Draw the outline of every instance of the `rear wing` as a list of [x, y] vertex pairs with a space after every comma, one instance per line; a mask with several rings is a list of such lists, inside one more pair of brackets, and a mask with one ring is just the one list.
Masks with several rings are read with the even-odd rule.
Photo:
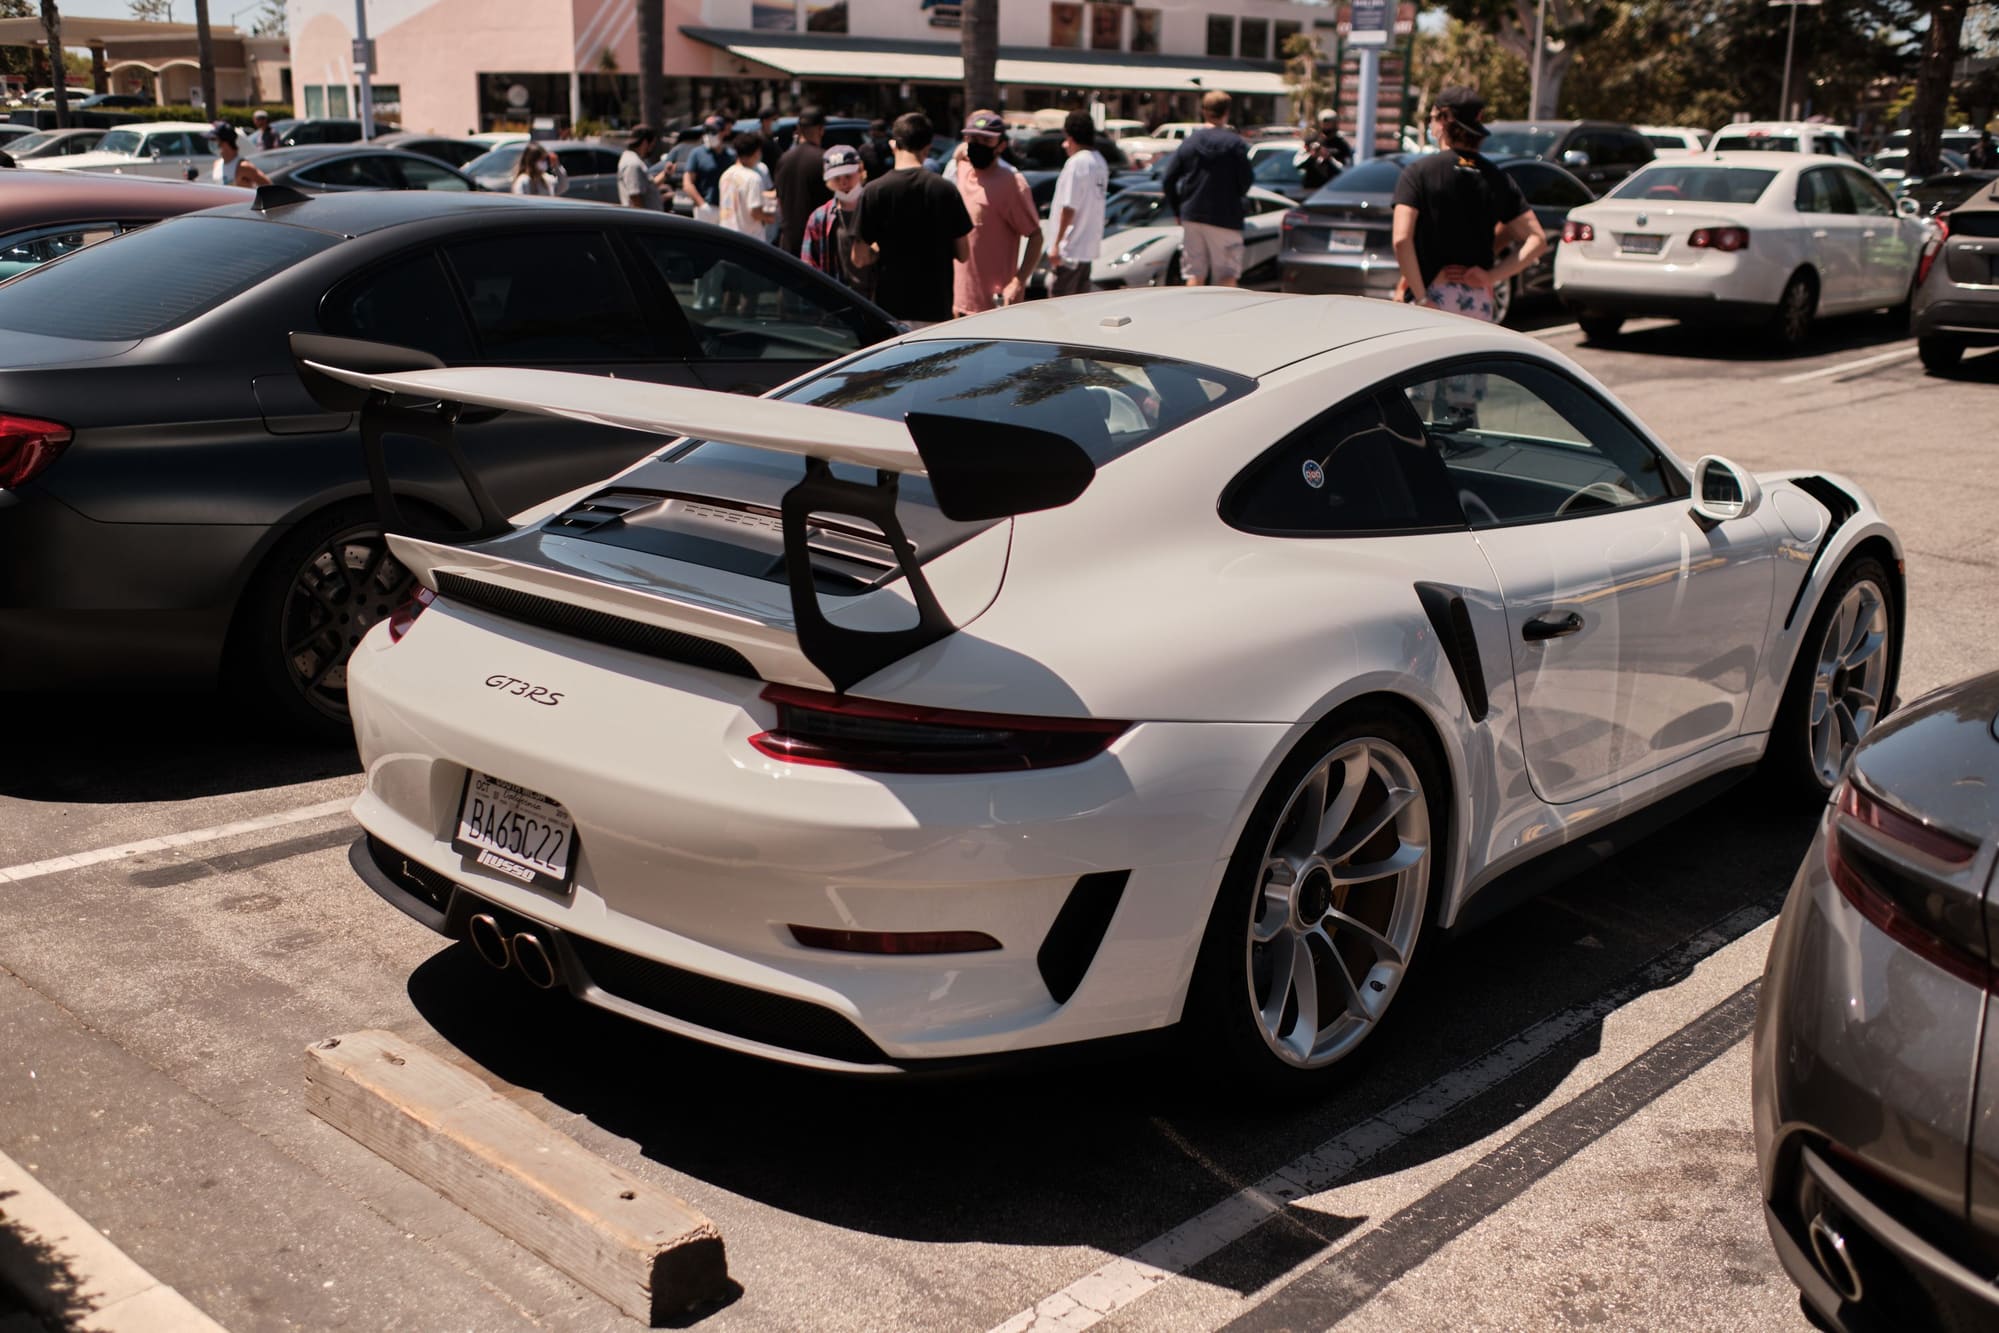
[[[512, 531], [454, 436], [456, 425], [505, 411], [520, 411], [606, 426], [762, 448], [803, 457], [806, 471], [781, 499], [784, 564], [799, 652], [839, 691], [956, 630], [938, 603], [894, 509], [902, 475], [925, 477], [943, 515], [959, 522], [987, 521], [1066, 505], [1082, 494], [1094, 478], [1094, 463], [1077, 443], [1059, 434], [995, 421], [913, 412], [898, 421], [812, 405], [571, 372], [489, 367], [446, 367], [426, 353], [357, 340], [293, 333], [290, 347], [307, 391], [332, 411], [359, 412], [364, 461], [385, 532], [445, 545], [489, 540]], [[918, 611], [915, 627], [869, 631], [831, 623], [821, 610], [808, 548], [808, 525], [819, 514], [859, 519], [883, 533]], [[477, 527], [464, 533], [416, 532], [402, 514], [387, 470], [385, 440], [391, 433], [425, 440], [447, 453], [478, 513]], [[834, 476], [834, 463], [873, 470], [871, 484]], [[701, 634], [702, 611], [686, 606], [687, 632]], [[672, 599], [654, 595], [651, 603], [672, 607]]]

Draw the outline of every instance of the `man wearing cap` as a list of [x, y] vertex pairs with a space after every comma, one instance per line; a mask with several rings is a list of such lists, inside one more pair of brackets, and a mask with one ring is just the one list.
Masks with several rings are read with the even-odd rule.
[[218, 120], [212, 124], [207, 136], [215, 146], [217, 155], [211, 174], [216, 183], [249, 188], [260, 187], [271, 183], [267, 175], [243, 158], [239, 149], [237, 130], [228, 122]]
[[778, 160], [774, 173], [781, 225], [780, 246], [789, 254], [800, 254], [807, 219], [831, 197], [824, 178], [825, 156], [821, 146], [826, 113], [815, 105], [800, 110], [796, 124], [796, 141]]
[[1024, 300], [1026, 282], [1038, 264], [1043, 244], [1039, 216], [1024, 176], [997, 156], [1007, 125], [997, 113], [981, 110], [968, 117], [963, 131], [964, 159], [953, 164], [952, 177], [972, 223], [969, 257], [954, 264], [953, 315], [968, 315]]
[[261, 108], [253, 112], [253, 125], [249, 137], [249, 151], [256, 152], [273, 150], [279, 146], [279, 137], [274, 128], [270, 125], [268, 113]]
[[1205, 124], [1182, 140], [1160, 175], [1166, 200], [1180, 220], [1182, 233], [1182, 268], [1187, 285], [1236, 286], [1242, 269], [1245, 212], [1243, 199], [1253, 184], [1247, 142], [1228, 124], [1233, 100], [1219, 89], [1205, 93], [1201, 103]]
[[619, 158], [616, 174], [619, 205], [657, 211], [662, 207], [660, 171], [652, 166], [651, 159], [656, 150], [658, 141], [657, 131], [651, 125], [641, 124], [633, 127], [628, 138], [628, 146]]
[[681, 183], [682, 192], [693, 201], [696, 219], [712, 223], [720, 220], [719, 187], [723, 174], [735, 161], [734, 153], [722, 142], [730, 124], [720, 116], [709, 116], [704, 123], [702, 145], [689, 156]]
[[[1516, 183], [1476, 150], [1488, 133], [1481, 123], [1485, 104], [1475, 89], [1453, 85], [1438, 94], [1427, 127], [1440, 152], [1419, 156], [1403, 172], [1395, 188], [1392, 237], [1400, 272], [1395, 298], [1487, 321], [1495, 319], [1494, 289], [1534, 263], [1547, 246], [1543, 231]], [[1512, 254], [1495, 264], [1495, 235], [1509, 243]]]
[[823, 153], [823, 184], [830, 197], [810, 214], [804, 225], [800, 257], [811, 266], [837, 279], [865, 298], [874, 299], [874, 270], [870, 267], [857, 267], [852, 261], [852, 244], [857, 234], [857, 213], [865, 180], [865, 165], [856, 148], [836, 145]]

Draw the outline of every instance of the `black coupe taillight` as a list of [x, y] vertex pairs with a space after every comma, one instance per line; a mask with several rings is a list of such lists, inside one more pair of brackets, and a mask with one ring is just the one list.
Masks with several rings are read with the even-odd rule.
[[986, 713], [898, 704], [773, 684], [760, 696], [777, 707], [776, 725], [750, 738], [760, 753], [789, 762], [875, 772], [950, 774], [1006, 772], [1074, 765], [1100, 754], [1130, 726], [1129, 722], [1082, 718], [1056, 718]]
[[70, 428], [59, 423], [0, 413], [0, 489], [13, 489], [25, 484], [46, 469], [73, 438]]
[[1826, 839], [1827, 866], [1831, 879], [1846, 900], [1877, 928], [1936, 967], [1981, 987], [1986, 984], [1990, 963], [1980, 894], [1955, 888], [1922, 869], [1932, 865], [1940, 874], [1969, 865], [1978, 847], [1892, 806], [1865, 791], [1849, 778], [1835, 793], [1832, 820]]

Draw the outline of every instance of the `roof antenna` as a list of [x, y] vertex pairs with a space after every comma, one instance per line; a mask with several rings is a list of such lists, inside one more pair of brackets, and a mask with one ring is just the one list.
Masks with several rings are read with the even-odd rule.
[[252, 206], [256, 211], [267, 212], [275, 208], [284, 207], [306, 202], [310, 196], [292, 187], [281, 184], [267, 184], [257, 188]]

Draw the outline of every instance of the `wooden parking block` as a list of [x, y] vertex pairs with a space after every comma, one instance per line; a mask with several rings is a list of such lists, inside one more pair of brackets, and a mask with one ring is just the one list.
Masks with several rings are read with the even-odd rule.
[[370, 1029], [316, 1043], [306, 1051], [306, 1101], [315, 1114], [629, 1314], [652, 1324], [725, 1293], [727, 1273], [722, 1236], [711, 1221], [671, 1194], [604, 1160], [502, 1096], [476, 1075], [387, 1032]]

